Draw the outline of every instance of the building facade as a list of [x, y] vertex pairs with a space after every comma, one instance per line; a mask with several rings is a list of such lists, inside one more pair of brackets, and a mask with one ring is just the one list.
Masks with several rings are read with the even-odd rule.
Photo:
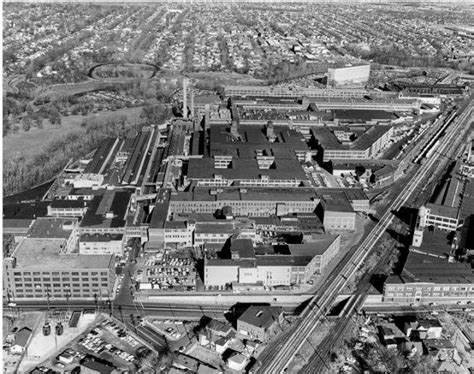
[[28, 239], [22, 241], [10, 257], [4, 259], [3, 272], [3, 280], [9, 300], [24, 299], [51, 299], [55, 298], [64, 299], [90, 299], [95, 297], [112, 298], [112, 290], [115, 279], [115, 263], [112, 255], [83, 255], [75, 253], [60, 254], [60, 244], [58, 240], [44, 239]]

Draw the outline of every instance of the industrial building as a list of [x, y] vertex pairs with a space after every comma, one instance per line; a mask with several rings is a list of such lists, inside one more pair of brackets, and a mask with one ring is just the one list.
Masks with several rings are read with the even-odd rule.
[[353, 208], [347, 197], [344, 193], [341, 192], [323, 195], [321, 200], [320, 215], [322, 214], [322, 219], [325, 230], [329, 232], [354, 231], [356, 222], [356, 213]]
[[123, 256], [124, 241], [125, 237], [123, 234], [95, 234], [84, 234], [80, 235], [79, 240], [79, 253], [84, 255], [99, 254], [113, 254], [117, 256]]
[[10, 300], [21, 299], [77, 298], [112, 297], [112, 290], [115, 279], [115, 263], [113, 255], [84, 255], [74, 252], [66, 251], [64, 247], [64, 240], [51, 238], [26, 238], [18, 246], [10, 256], [3, 260], [3, 281], [7, 296]]
[[391, 126], [349, 127], [332, 127], [323, 126], [311, 128], [311, 131], [314, 139], [316, 140], [318, 153], [317, 156], [321, 161], [326, 162], [332, 160], [341, 160], [345, 159], [352, 160], [365, 160], [377, 158], [381, 156], [381, 152], [389, 146], [393, 133], [393, 129]]
[[38, 217], [34, 222], [26, 237], [32, 239], [49, 239], [58, 241], [61, 249], [61, 253], [69, 253], [74, 251], [77, 249], [78, 239], [78, 218], [62, 218]]
[[370, 65], [358, 65], [354, 66], [335, 68], [328, 68], [327, 85], [331, 87], [334, 87], [352, 84], [364, 84], [368, 82], [370, 74]]
[[343, 98], [323, 97], [319, 98], [315, 97], [303, 97], [303, 107], [307, 107], [312, 104], [316, 107], [316, 109], [321, 111], [330, 110], [377, 110], [393, 112], [412, 112], [420, 109], [421, 103], [418, 99], [402, 98], [380, 98], [374, 97], [369, 99], [367, 98]]
[[104, 190], [103, 194], [97, 195], [89, 202], [87, 211], [80, 223], [79, 230], [79, 234], [124, 234], [126, 223], [126, 216], [129, 210], [132, 193], [128, 190], [121, 190], [116, 189], [112, 190]]
[[313, 213], [319, 201], [313, 189], [307, 188], [287, 189], [283, 188], [260, 188], [256, 187], [246, 188], [233, 187], [221, 188], [196, 188], [186, 192], [177, 192], [171, 195], [169, 206], [169, 215], [174, 215], [194, 213], [207, 213], [214, 214], [217, 210], [222, 209], [227, 206], [231, 208], [232, 215], [253, 217], [277, 215], [279, 216], [294, 213]]
[[392, 275], [387, 278], [384, 287], [384, 293], [383, 298], [384, 302], [407, 303], [421, 303], [451, 301], [449, 302], [474, 300], [474, 275], [469, 264], [461, 263], [451, 263], [444, 259], [411, 252], [408, 257], [403, 271], [401, 275]]
[[368, 93], [368, 91], [364, 89], [350, 89], [314, 88], [292, 87], [259, 86], [238, 86], [226, 85], [224, 91], [225, 97], [237, 96], [266, 97], [301, 97], [305, 96], [312, 97], [362, 97]]
[[285, 245], [277, 247], [254, 248], [251, 239], [237, 239], [231, 242], [230, 247], [231, 257], [224, 259], [218, 258], [210, 259], [206, 258], [204, 266], [204, 283], [207, 290], [228, 288], [249, 287], [262, 290], [266, 287], [287, 286], [309, 282], [315, 274], [321, 273], [333, 257], [338, 253], [340, 246], [340, 237], [336, 235], [323, 235], [308, 243], [291, 245]]

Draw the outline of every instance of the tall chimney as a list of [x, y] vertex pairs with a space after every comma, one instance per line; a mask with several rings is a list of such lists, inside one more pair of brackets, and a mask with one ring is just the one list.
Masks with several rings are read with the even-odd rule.
[[194, 118], [194, 95], [193, 88], [191, 85], [190, 90], [190, 108], [191, 118]]
[[187, 106], [187, 79], [185, 78], [183, 78], [183, 118], [186, 119], [187, 119], [187, 111], [188, 113]]

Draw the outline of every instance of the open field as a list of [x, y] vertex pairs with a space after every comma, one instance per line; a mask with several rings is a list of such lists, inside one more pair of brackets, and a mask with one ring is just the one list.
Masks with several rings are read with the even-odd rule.
[[58, 98], [71, 96], [92, 91], [97, 90], [114, 87], [118, 84], [122, 83], [126, 83], [130, 80], [128, 79], [117, 80], [114, 84], [105, 81], [99, 80], [93, 80], [77, 83], [59, 84], [40, 89], [37, 93], [37, 100], [41, 100], [41, 98], [47, 98], [50, 100], [58, 99]]
[[105, 119], [126, 116], [129, 123], [138, 122], [142, 107], [137, 107], [133, 108], [128, 108], [115, 111], [103, 112], [85, 116], [79, 115], [73, 116], [61, 117], [62, 124], [59, 126], [53, 126], [48, 121], [44, 121], [44, 129], [32, 128], [27, 133], [21, 129], [15, 134], [10, 134], [3, 138], [3, 156], [6, 160], [18, 157], [24, 157], [26, 161], [30, 160], [36, 155], [42, 152], [53, 141], [72, 132], [81, 130], [80, 126], [83, 121], [89, 118], [100, 118]]

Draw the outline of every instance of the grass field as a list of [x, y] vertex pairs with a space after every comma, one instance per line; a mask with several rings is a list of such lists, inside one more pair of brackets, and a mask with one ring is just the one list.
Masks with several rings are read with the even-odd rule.
[[3, 138], [3, 156], [6, 160], [8, 158], [23, 157], [28, 161], [45, 149], [52, 141], [68, 134], [72, 132], [81, 130], [80, 124], [87, 118], [98, 118], [119, 117], [123, 115], [127, 116], [127, 120], [131, 123], [138, 122], [142, 107], [137, 107], [105, 112], [84, 116], [81, 115], [62, 117], [62, 124], [59, 126], [52, 126], [48, 121], [44, 121], [44, 129], [32, 128], [27, 133], [21, 129], [15, 134], [10, 134]]

